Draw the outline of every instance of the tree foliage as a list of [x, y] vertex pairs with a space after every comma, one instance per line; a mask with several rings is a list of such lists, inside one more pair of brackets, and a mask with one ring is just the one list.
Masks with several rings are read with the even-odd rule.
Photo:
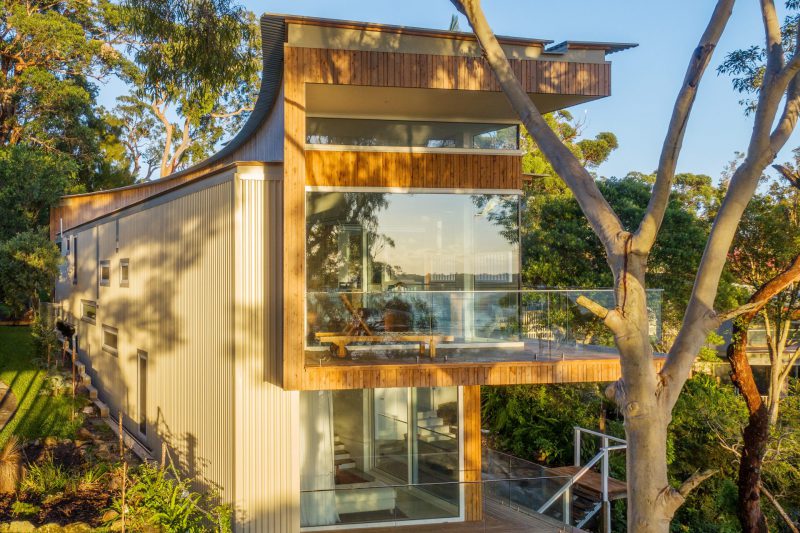
[[77, 165], [71, 159], [56, 153], [46, 153], [41, 150], [22, 145], [0, 148], [0, 243], [21, 232], [40, 230], [48, 225], [49, 219], [49, 208], [72, 186], [76, 186]]
[[25, 144], [51, 152], [65, 153], [75, 160], [86, 190], [104, 186], [114, 186], [130, 183], [130, 176], [125, 172], [126, 162], [108, 155], [105, 149], [115, 144], [114, 133], [103, 120], [96, 104], [97, 89], [94, 82], [105, 77], [119, 66], [120, 57], [112, 45], [117, 37], [109, 31], [107, 22], [117, 8], [105, 0], [86, 2], [75, 0], [39, 1], [5, 0], [3, 4], [3, 16], [0, 22], [0, 146]]
[[[160, 173], [164, 176], [210, 155], [224, 137], [236, 131], [251, 110], [257, 90], [260, 67], [260, 34], [254, 15], [239, 5], [227, 0], [127, 0], [119, 26], [129, 37], [130, 61], [123, 70], [125, 79], [132, 85], [132, 94], [120, 101], [114, 113], [127, 124], [123, 127], [128, 133], [135, 132], [136, 142], [148, 145], [144, 152], [158, 150]], [[149, 136], [140, 127], [145, 114], [156, 120], [157, 128], [148, 127]], [[131, 157], [135, 162], [142, 150], [134, 148], [135, 144], [127, 143]]]
[[[532, 286], [566, 287], [607, 287], [613, 284], [602, 245], [586, 221], [574, 196], [560, 187], [551, 187], [549, 179], [536, 180], [528, 187], [522, 225], [523, 281]], [[676, 178], [675, 193], [671, 198], [666, 211], [662, 230], [650, 256], [647, 273], [653, 287], [664, 289], [664, 320], [667, 329], [676, 329], [691, 292], [696, 268], [702, 254], [711, 224], [709, 216], [715, 205], [715, 191], [710, 176], [680, 173]], [[653, 175], [632, 172], [623, 178], [600, 179], [598, 186], [625, 225], [632, 225], [642, 218], [652, 191]], [[723, 297], [728, 298], [728, 287], [723, 284]]]
[[43, 233], [32, 231], [28, 231], [18, 234], [0, 244], [0, 281], [0, 301], [11, 309], [12, 313], [18, 316], [30, 308], [36, 308], [41, 294], [49, 291], [57, 274], [62, 258], [58, 249]]

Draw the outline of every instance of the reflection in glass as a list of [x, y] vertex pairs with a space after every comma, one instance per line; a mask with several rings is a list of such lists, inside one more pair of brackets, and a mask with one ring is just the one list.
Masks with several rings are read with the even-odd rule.
[[302, 525], [327, 525], [422, 519], [455, 518], [461, 515], [458, 396], [457, 387], [408, 389], [404, 388], [328, 391], [305, 391], [301, 393], [302, 490], [301, 507]]
[[518, 149], [518, 125], [478, 123], [416, 121], [380, 120], [307, 117], [307, 144], [331, 145], [366, 146], [391, 146], [408, 147], [513, 150]]
[[342, 290], [370, 292], [436, 290], [485, 290], [517, 288], [519, 276], [518, 197], [511, 195], [410, 194], [353, 192], [307, 192], [307, 287], [309, 291]]

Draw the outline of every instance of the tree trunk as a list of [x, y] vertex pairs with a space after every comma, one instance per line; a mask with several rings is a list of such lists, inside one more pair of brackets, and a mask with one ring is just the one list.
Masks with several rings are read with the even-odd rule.
[[744, 533], [768, 533], [767, 523], [760, 502], [761, 469], [769, 435], [769, 414], [758, 390], [747, 358], [748, 330], [755, 313], [749, 313], [733, 321], [732, 338], [727, 355], [732, 368], [731, 379], [744, 397], [749, 413], [749, 421], [743, 432], [743, 446], [740, 462], [738, 482], [738, 506], [737, 513]]
[[627, 253], [622, 258], [609, 260], [613, 270], [620, 272], [616, 283], [617, 309], [623, 323], [616, 327], [615, 338], [623, 363], [621, 380], [618, 384], [617, 402], [623, 411], [627, 445], [626, 461], [628, 492], [628, 519], [629, 531], [640, 533], [664, 533], [669, 531], [669, 524], [676, 508], [674, 492], [669, 485], [667, 470], [667, 430], [670, 419], [669, 411], [665, 410], [658, 393], [659, 387], [655, 370], [649, 332], [649, 323], [645, 285], [646, 257], [637, 254]]
[[665, 533], [669, 531], [670, 522], [674, 513], [665, 500], [665, 489], [669, 491], [669, 484], [667, 474], [667, 426], [657, 409], [650, 413], [636, 416], [628, 415], [625, 418], [626, 437], [628, 445], [626, 460], [628, 493], [627, 497], [628, 503], [627, 508], [628, 530], [637, 533]]
[[762, 510], [760, 500], [761, 470], [769, 436], [769, 418], [767, 409], [762, 405], [761, 409], [750, 414], [748, 423], [743, 432], [743, 445], [739, 471], [738, 488], [738, 495], [739, 503], [737, 513], [744, 533], [768, 533], [766, 519]]

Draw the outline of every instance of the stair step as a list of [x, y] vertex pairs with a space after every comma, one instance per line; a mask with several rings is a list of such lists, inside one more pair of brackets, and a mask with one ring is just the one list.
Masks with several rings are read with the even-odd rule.
[[351, 455], [349, 452], [345, 451], [344, 452], [335, 454], [335, 460], [350, 459], [351, 459]]
[[428, 428], [433, 427], [443, 427], [444, 422], [442, 418], [438, 417], [430, 417], [418, 421], [419, 428], [420, 427]]
[[98, 398], [98, 392], [96, 388], [89, 384], [89, 385], [84, 384], [85, 389], [86, 388], [88, 395], [90, 399], [95, 400]]
[[110, 412], [108, 407], [105, 403], [98, 399], [94, 399], [93, 403], [98, 409], [100, 414], [98, 415], [102, 418], [108, 417]]
[[352, 460], [348, 459], [346, 459], [339, 461], [335, 461], [335, 466], [342, 470], [353, 469], [356, 467], [356, 463]]
[[90, 376], [83, 374], [85, 375], [80, 376], [81, 380], [81, 384], [87, 387], [92, 385], [92, 381]]
[[79, 361], [76, 361], [75, 364], [77, 372], [81, 375], [85, 375], [86, 371], [85, 364]]
[[418, 418], [431, 418], [439, 416], [435, 410], [430, 410], [432, 411], [419, 411], [418, 414]]

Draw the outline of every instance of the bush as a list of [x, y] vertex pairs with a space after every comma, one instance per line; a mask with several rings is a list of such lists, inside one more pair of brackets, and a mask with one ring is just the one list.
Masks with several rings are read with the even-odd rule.
[[[531, 461], [550, 466], [560, 466], [573, 463], [574, 426], [597, 430], [602, 416], [606, 423], [605, 433], [623, 438], [624, 432], [615, 407], [604, 398], [602, 384], [582, 384], [577, 385], [535, 385], [483, 388], [483, 418], [488, 424], [497, 445], [501, 450]], [[594, 439], [582, 439], [582, 457], [586, 460], [598, 452]], [[624, 460], [621, 454], [611, 454], [612, 472], [621, 475], [624, 470]]]
[[0, 300], [11, 309], [16, 316], [20, 316], [27, 310], [38, 305], [39, 292], [49, 291], [54, 279], [58, 274], [62, 258], [58, 249], [43, 233], [31, 231], [20, 233], [0, 244], [0, 279], [4, 280], [0, 287]]
[[15, 501], [11, 506], [11, 511], [12, 515], [16, 518], [21, 518], [32, 517], [36, 515], [40, 511], [40, 507], [36, 505], [29, 503], [19, 501]]
[[52, 455], [48, 455], [42, 462], [31, 465], [21, 484], [21, 490], [42, 497], [51, 496], [63, 492], [71, 485], [72, 481], [70, 474], [60, 465], [54, 462]]
[[[144, 462], [130, 473], [125, 503], [126, 524], [133, 530], [139, 530], [154, 526], [166, 532], [197, 532], [213, 530], [222, 533], [231, 532], [231, 507], [216, 503], [217, 495], [213, 493], [204, 494], [193, 491], [191, 479], [182, 479], [175, 468], [166, 469]], [[121, 515], [123, 503], [120, 495], [114, 502], [111, 508]]]

